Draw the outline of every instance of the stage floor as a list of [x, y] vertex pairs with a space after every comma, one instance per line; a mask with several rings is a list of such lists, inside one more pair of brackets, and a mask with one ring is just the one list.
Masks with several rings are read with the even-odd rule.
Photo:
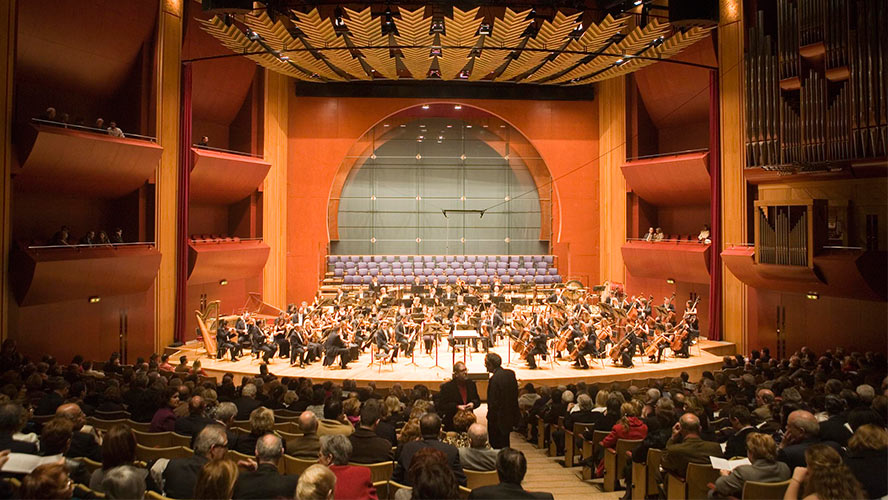
[[[585, 370], [574, 368], [569, 360], [563, 360], [542, 362], [537, 370], [532, 370], [513, 352], [509, 353], [508, 345], [495, 346], [491, 350], [501, 355], [505, 366], [513, 370], [521, 383], [556, 385], [584, 381], [588, 383], [605, 383], [613, 381], [665, 377], [677, 377], [683, 371], [688, 372], [692, 379], [700, 378], [702, 371], [719, 369], [722, 364], [722, 356], [734, 354], [734, 344], [701, 339], [700, 343], [691, 348], [691, 357], [685, 359], [664, 355], [664, 361], [655, 365], [637, 355], [634, 368], [624, 368], [614, 365], [608, 358], [604, 363], [596, 362], [592, 368]], [[339, 383], [346, 379], [354, 379], [362, 386], [373, 380], [380, 389], [398, 383], [406, 388], [418, 384], [425, 384], [432, 388], [451, 378], [453, 360], [463, 360], [464, 354], [461, 349], [453, 356], [445, 340], [439, 344], [437, 366], [434, 350], [430, 358], [417, 347], [415, 359], [400, 357], [397, 363], [369, 366], [370, 358], [369, 350], [343, 370], [337, 365], [325, 368], [316, 362], [303, 368], [290, 367], [288, 360], [275, 358], [269, 366], [269, 371], [280, 377], [310, 377], [315, 383], [329, 380]], [[195, 342], [184, 345], [170, 360], [177, 359], [180, 354], [187, 354], [189, 361], [199, 359], [207, 373], [220, 379], [224, 373], [233, 373], [238, 381], [242, 376], [258, 374], [260, 362], [250, 357], [247, 353], [236, 362], [209, 359], [201, 343]], [[464, 355], [470, 375], [479, 380], [479, 392], [486, 395], [486, 381], [483, 352], [475, 353], [470, 351]]]

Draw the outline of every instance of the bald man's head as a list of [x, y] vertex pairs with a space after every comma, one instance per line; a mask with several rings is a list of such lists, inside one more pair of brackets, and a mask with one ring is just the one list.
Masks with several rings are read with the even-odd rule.
[[300, 414], [299, 421], [299, 425], [301, 430], [305, 433], [313, 433], [317, 431], [318, 426], [318, 422], [316, 417], [313, 412], [308, 411], [304, 411]]
[[686, 413], [681, 416], [679, 421], [682, 435], [685, 436], [693, 434], [694, 435], [699, 434], [701, 427], [699, 418], [695, 414], [691, 413]]
[[469, 426], [467, 431], [471, 444], [471, 448], [484, 448], [487, 446], [489, 437], [487, 429], [483, 424], [475, 423]]
[[58, 407], [55, 414], [56, 417], [62, 417], [67, 419], [73, 423], [75, 432], [79, 430], [86, 422], [86, 416], [80, 407], [75, 403], [67, 403]]
[[205, 409], [205, 404], [204, 399], [200, 396], [196, 396], [191, 397], [189, 401], [189, 413], [192, 415], [202, 415]]
[[803, 410], [798, 410], [791, 412], [787, 420], [787, 428], [799, 433], [807, 437], [814, 437], [819, 435], [819, 423], [814, 415], [810, 412]]

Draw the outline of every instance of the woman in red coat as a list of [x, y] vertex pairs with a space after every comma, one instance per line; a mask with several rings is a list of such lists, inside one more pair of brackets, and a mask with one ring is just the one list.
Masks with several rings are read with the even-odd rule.
[[[641, 440], [645, 438], [647, 434], [647, 426], [642, 420], [638, 418], [638, 411], [635, 404], [628, 402], [621, 404], [621, 419], [613, 427], [611, 431], [601, 442], [603, 447], [615, 451], [618, 440], [622, 439], [627, 440]], [[602, 459], [598, 466], [596, 473], [603, 474], [604, 470], [604, 461]]]
[[349, 465], [348, 462], [353, 450], [349, 439], [342, 435], [329, 435], [320, 437], [319, 463], [328, 467], [336, 477], [334, 500], [377, 500], [377, 494], [372, 482], [370, 469], [366, 467]]

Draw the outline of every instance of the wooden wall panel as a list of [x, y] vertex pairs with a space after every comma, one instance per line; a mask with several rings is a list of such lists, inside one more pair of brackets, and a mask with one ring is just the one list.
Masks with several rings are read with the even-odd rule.
[[[722, 200], [722, 249], [732, 245], [746, 242], [746, 187], [743, 170], [745, 164], [743, 63], [744, 41], [742, 0], [719, 0], [720, 22], [718, 29], [719, 89], [721, 100], [720, 113], [722, 186], [721, 190]], [[746, 338], [747, 328], [747, 287], [729, 272], [723, 263], [722, 308], [722, 340], [735, 343], [739, 353], [747, 352]]]
[[626, 159], [626, 77], [618, 77], [603, 81], [598, 87], [599, 135], [599, 169], [600, 175], [599, 206], [601, 222], [600, 231], [600, 273], [601, 281], [607, 280], [625, 283], [625, 270], [621, 251], [621, 247], [626, 239], [627, 216], [626, 203], [626, 181], [621, 169]]
[[12, 169], [12, 140], [13, 100], [16, 23], [16, 2], [8, 1], [0, 4], [0, 109], [2, 113], [0, 117], [0, 343], [5, 339], [9, 328], [8, 323], [9, 319], [8, 302], [11, 298], [9, 291], [9, 280], [8, 275], [11, 244], [11, 182], [10, 173]]
[[287, 289], [288, 193], [288, 145], [289, 79], [277, 73], [266, 70], [265, 78], [264, 133], [264, 158], [271, 166], [263, 184], [262, 221], [262, 234], [265, 242], [271, 249], [263, 274], [262, 289], [264, 301], [282, 309], [287, 305]]

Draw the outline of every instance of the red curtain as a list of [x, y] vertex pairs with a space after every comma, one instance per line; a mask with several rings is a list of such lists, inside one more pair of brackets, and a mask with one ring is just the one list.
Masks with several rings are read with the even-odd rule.
[[186, 338], [185, 326], [187, 317], [186, 310], [187, 279], [188, 267], [188, 222], [189, 218], [188, 207], [190, 184], [192, 120], [192, 69], [189, 62], [182, 65], [180, 118], [178, 187], [177, 200], [177, 238], [176, 309], [174, 338], [176, 342], [185, 342]]
[[719, 86], [717, 70], [710, 70], [710, 102], [709, 117], [710, 127], [709, 148], [710, 152], [709, 163], [711, 182], [711, 227], [710, 234], [711, 242], [710, 265], [709, 323], [708, 339], [713, 340], [722, 340], [722, 332], [721, 321], [722, 305], [721, 294], [722, 272], [720, 252], [721, 248], [721, 230], [720, 226], [721, 196], [720, 186], [721, 182]]

